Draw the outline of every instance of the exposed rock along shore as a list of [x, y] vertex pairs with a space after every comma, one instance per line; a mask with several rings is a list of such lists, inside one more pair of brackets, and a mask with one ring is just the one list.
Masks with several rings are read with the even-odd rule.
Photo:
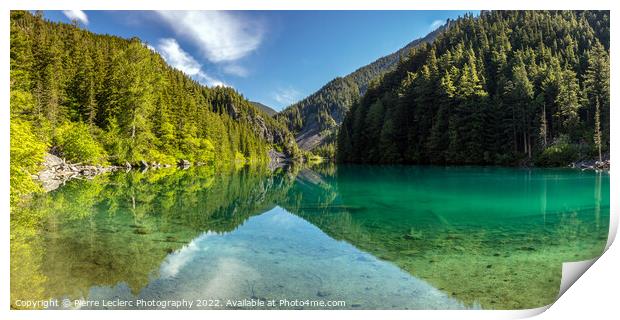
[[[44, 191], [48, 192], [56, 189], [68, 181], [74, 179], [91, 179], [100, 174], [110, 172], [121, 170], [127, 171], [133, 169], [144, 171], [151, 169], [168, 168], [173, 166], [169, 164], [163, 164], [155, 162], [148, 163], [147, 161], [142, 160], [135, 164], [131, 164], [127, 162], [121, 166], [109, 165], [111, 166], [87, 165], [69, 163], [62, 159], [54, 155], [48, 153], [44, 156], [43, 169], [37, 175], [33, 175], [34, 179], [40, 181], [43, 187]], [[177, 166], [186, 169], [192, 164], [187, 160], [180, 160]], [[197, 165], [203, 164], [199, 162]]]
[[572, 163], [568, 167], [573, 168], [584, 170], [602, 170], [609, 171], [610, 169], [610, 159], [600, 161], [596, 160], [584, 160]]
[[[47, 153], [44, 157], [43, 168], [37, 175], [33, 175], [34, 179], [40, 181], [45, 192], [52, 191], [63, 185], [68, 181], [74, 179], [91, 179], [100, 174], [110, 172], [121, 170], [128, 171], [134, 169], [144, 171], [151, 169], [169, 168], [173, 165], [154, 162], [150, 163], [144, 160], [134, 164], [127, 162], [123, 166], [113, 165], [108, 166], [73, 164], [66, 161], [54, 155]], [[601, 161], [591, 160], [585, 160], [572, 163], [568, 167], [584, 170], [610, 170], [610, 159]], [[269, 153], [270, 160], [269, 167], [272, 171], [278, 168], [287, 166], [291, 163], [291, 159], [287, 158], [285, 154], [271, 149]], [[183, 159], [178, 161], [177, 165], [179, 168], [186, 169], [191, 166], [191, 162]], [[204, 163], [196, 163], [196, 165], [204, 165]]]
[[[68, 181], [74, 179], [91, 179], [100, 174], [122, 170], [127, 171], [134, 169], [139, 170], [143, 172], [150, 169], [168, 168], [173, 167], [173, 165], [154, 162], [149, 162], [142, 160], [134, 164], [127, 162], [123, 165], [112, 165], [108, 166], [92, 165], [84, 165], [77, 163], [67, 163], [64, 159], [48, 153], [44, 157], [43, 168], [38, 174], [32, 176], [41, 183], [45, 193], [56, 189], [63, 185]], [[291, 161], [283, 153], [273, 150], [269, 151], [270, 162], [269, 167], [272, 171], [280, 167], [288, 165]], [[183, 159], [178, 161], [177, 166], [182, 169], [186, 169], [191, 166], [191, 162]], [[205, 165], [205, 163], [199, 162], [194, 165]]]

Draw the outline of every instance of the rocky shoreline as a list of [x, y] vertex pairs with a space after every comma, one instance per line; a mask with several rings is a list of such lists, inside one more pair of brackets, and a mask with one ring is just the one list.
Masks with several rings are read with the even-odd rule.
[[[135, 164], [131, 164], [127, 162], [123, 166], [113, 165], [106, 166], [96, 165], [86, 165], [69, 163], [62, 159], [54, 155], [47, 153], [44, 157], [43, 168], [38, 174], [31, 176], [36, 180], [40, 182], [45, 192], [48, 192], [56, 189], [73, 179], [92, 179], [96, 176], [105, 173], [117, 171], [128, 171], [134, 169], [139, 170], [143, 172], [150, 169], [169, 168], [173, 166], [169, 164], [163, 164], [155, 162], [149, 163], [143, 160]], [[187, 160], [180, 160], [178, 166], [184, 169], [188, 168], [192, 164]]]
[[[134, 164], [127, 162], [123, 165], [110, 165], [106, 166], [96, 165], [83, 165], [79, 163], [70, 163], [59, 157], [47, 152], [44, 157], [43, 168], [38, 174], [32, 176], [32, 178], [40, 182], [45, 192], [53, 191], [72, 179], [92, 179], [96, 176], [105, 173], [119, 171], [137, 170], [144, 172], [150, 169], [155, 169], [170, 168], [174, 165], [149, 162], [142, 160]], [[278, 168], [286, 166], [290, 164], [290, 159], [288, 159], [284, 153], [271, 150], [269, 152], [270, 162], [269, 167], [272, 171]], [[193, 164], [189, 161], [183, 159], [178, 161], [176, 166], [181, 169], [187, 169]], [[206, 165], [205, 163], [197, 162], [196, 166]]]
[[[149, 162], [142, 160], [134, 164], [127, 162], [122, 166], [114, 165], [105, 166], [95, 165], [86, 165], [69, 163], [62, 159], [54, 155], [47, 153], [44, 157], [43, 168], [38, 174], [31, 176], [36, 180], [40, 182], [45, 192], [48, 192], [56, 189], [73, 179], [92, 179], [96, 176], [105, 173], [119, 171], [139, 170], [142, 172], [152, 169], [170, 168], [174, 166], [167, 164], [163, 164], [155, 162]], [[568, 167], [571, 168], [585, 170], [610, 171], [610, 159], [601, 161], [593, 160], [583, 160], [571, 163]], [[269, 169], [273, 171], [278, 168], [285, 167], [291, 164], [291, 160], [282, 152], [278, 152], [272, 149], [269, 153], [270, 160]], [[177, 166], [182, 169], [186, 169], [191, 166], [191, 162], [187, 160], [179, 160]], [[196, 163], [197, 167], [205, 163]]]
[[602, 161], [594, 160], [583, 160], [571, 163], [569, 166], [571, 168], [585, 170], [600, 170], [609, 171], [610, 169], [610, 161], [611, 160], [607, 159]]

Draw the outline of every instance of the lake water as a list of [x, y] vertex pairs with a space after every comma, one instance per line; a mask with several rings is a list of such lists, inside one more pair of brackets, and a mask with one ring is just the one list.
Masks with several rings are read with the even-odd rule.
[[[283, 309], [515, 309], [539, 307], [553, 302], [558, 293], [563, 262], [590, 259], [602, 254], [609, 228], [609, 174], [573, 170], [460, 167], [354, 166], [325, 166], [313, 168], [295, 168], [274, 172], [247, 168], [222, 172], [209, 167], [109, 174], [90, 181], [73, 180], [54, 192], [36, 197], [11, 212], [11, 304], [14, 309], [31, 308], [23, 301], [60, 300], [49, 308], [132, 308], [159, 309], [166, 300], [168, 309], [248, 308]], [[100, 305], [76, 305], [79, 298]], [[183, 300], [193, 305], [174, 305]]]

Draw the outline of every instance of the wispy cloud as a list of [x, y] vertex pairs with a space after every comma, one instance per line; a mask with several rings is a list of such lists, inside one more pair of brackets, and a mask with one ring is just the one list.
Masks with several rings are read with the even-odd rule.
[[201, 70], [201, 66], [193, 57], [183, 50], [175, 39], [169, 38], [160, 39], [158, 45], [158, 50], [167, 62], [172, 66], [180, 70], [189, 75], [195, 75]]
[[150, 46], [148, 47], [159, 52], [166, 62], [173, 67], [192, 77], [201, 83], [210, 86], [227, 86], [225, 83], [210, 76], [202, 70], [202, 65], [197, 61], [188, 53], [182, 49], [177, 41], [172, 38], [163, 38], [165, 39], [160, 39], [156, 48]]
[[445, 23], [445, 20], [434, 20], [429, 27], [429, 31], [433, 31], [440, 27], [441, 26]]
[[63, 13], [65, 16], [71, 20], [77, 20], [84, 24], [84, 25], [88, 25], [89, 21], [87, 16], [85, 12], [81, 10], [64, 10]]
[[298, 101], [300, 97], [301, 93], [295, 89], [291, 87], [287, 88], [281, 88], [277, 90], [277, 91], [273, 93], [273, 99], [284, 106], [287, 106], [292, 104]]
[[243, 18], [237, 14], [220, 11], [158, 11], [158, 13], [171, 27], [177, 34], [194, 42], [202, 51], [206, 58], [215, 63], [222, 62], [229, 62], [237, 60], [244, 57], [258, 48], [263, 39], [264, 32], [264, 28], [262, 24], [255, 20]]
[[243, 67], [239, 65], [233, 64], [228, 65], [224, 66], [223, 71], [229, 74], [241, 77], [246, 77], [248, 74], [248, 70]]

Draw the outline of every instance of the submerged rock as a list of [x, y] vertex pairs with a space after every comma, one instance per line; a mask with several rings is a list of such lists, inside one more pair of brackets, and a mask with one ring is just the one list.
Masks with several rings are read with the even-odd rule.
[[326, 297], [330, 295], [329, 292], [321, 290], [320, 289], [317, 293], [317, 296], [320, 297]]
[[136, 228], [134, 231], [135, 234], [144, 235], [149, 234], [149, 231], [147, 229], [143, 228]]

